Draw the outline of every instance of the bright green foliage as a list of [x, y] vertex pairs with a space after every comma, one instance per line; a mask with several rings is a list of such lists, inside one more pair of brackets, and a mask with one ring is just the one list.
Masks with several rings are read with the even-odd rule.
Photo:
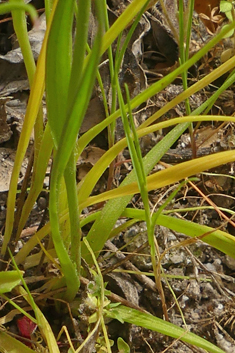
[[[220, 1], [220, 12], [224, 13], [229, 21], [230, 22], [232, 22], [234, 19], [234, 11], [232, 2], [228, 1]], [[234, 34], [234, 30], [230, 30], [224, 37], [225, 38], [230, 37]], [[226, 28], [227, 25], [223, 26]]]
[[[162, 333], [175, 338], [179, 338], [184, 342], [196, 345], [196, 346], [204, 349], [212, 353], [224, 353], [224, 351], [216, 347], [212, 344], [204, 339], [196, 335], [174, 325], [168, 322], [162, 320], [149, 314], [137, 311], [138, 310], [133, 309], [120, 305], [118, 309], [120, 315], [124, 321], [133, 324], [155, 331]], [[106, 314], [110, 317], [114, 317], [112, 315], [112, 309]]]
[[233, 20], [232, 13], [233, 6], [231, 2], [229, 1], [221, 1], [220, 4], [220, 12], [221, 12], [225, 13], [227, 18], [231, 21]]
[[[29, 102], [19, 142], [8, 196], [6, 228], [1, 255], [6, 256], [8, 244], [13, 241], [12, 237], [18, 177], [23, 159], [28, 146], [33, 125], [35, 132], [35, 157], [32, 180], [28, 197], [25, 203], [16, 233], [18, 239], [42, 187], [48, 162], [53, 150], [53, 164], [50, 179], [50, 202], [49, 207], [50, 221], [32, 237], [15, 256], [15, 262], [32, 268], [40, 262], [40, 254], [28, 255], [44, 237], [51, 235], [53, 247], [44, 253], [59, 260], [62, 278], [54, 279], [55, 287], [67, 287], [62, 299], [71, 302], [77, 294], [80, 282], [81, 255], [89, 265], [96, 264], [96, 272], [92, 271], [96, 286], [92, 296], [97, 311], [89, 318], [95, 325], [95, 329], [102, 328], [102, 342], [111, 353], [110, 344], [104, 322], [104, 314], [116, 319], [154, 330], [205, 349], [211, 352], [219, 353], [223, 351], [201, 338], [158, 318], [110, 302], [106, 297], [105, 285], [96, 259], [103, 248], [106, 241], [112, 234], [116, 221], [122, 216], [129, 217], [126, 227], [140, 220], [146, 221], [148, 225], [148, 233], [154, 260], [154, 225], [159, 224], [185, 234], [193, 238], [197, 237], [227, 254], [235, 258], [235, 239], [227, 233], [164, 214], [166, 205], [171, 203], [178, 189], [169, 196], [163, 205], [150, 216], [150, 209], [148, 205], [148, 191], [165, 187], [215, 166], [234, 161], [234, 153], [229, 151], [183, 163], [148, 176], [161, 158], [187, 128], [195, 121], [215, 120], [231, 121], [235, 118], [225, 117], [199, 116], [214, 104], [219, 94], [232, 85], [235, 80], [234, 71], [213, 96], [193, 113], [187, 108], [188, 117], [173, 119], [168, 122], [158, 123], [157, 119], [181, 102], [186, 101], [189, 97], [235, 67], [235, 56], [187, 89], [187, 70], [212, 48], [227, 34], [234, 29], [235, 23], [231, 23], [218, 34], [199, 51], [188, 60], [191, 24], [192, 17], [187, 23], [186, 34], [184, 30], [183, 1], [179, 1], [180, 9], [180, 66], [168, 75], [150, 86], [144, 91], [124, 105], [118, 82], [118, 72], [129, 37], [116, 57], [116, 61], [109, 64], [114, 69], [111, 85], [113, 103], [118, 93], [120, 109], [116, 109], [114, 103], [109, 112], [107, 107], [105, 120], [78, 138], [80, 128], [88, 106], [102, 54], [109, 50], [109, 60], [113, 60], [111, 46], [125, 28], [133, 23], [132, 32], [137, 24], [139, 13], [148, 2], [144, 0], [133, 0], [112, 26], [104, 31], [104, 23], [108, 27], [105, 1], [77, 0], [46, 0], [47, 29], [36, 70], [28, 40], [24, 11], [28, 10], [33, 17], [35, 13], [29, 5], [25, 5], [23, 0], [17, 2], [12, 0], [7, 4], [0, 4], [0, 12], [12, 10], [14, 26], [23, 53], [31, 87]], [[116, 143], [100, 158], [78, 186], [76, 180], [76, 160], [90, 141], [122, 115], [127, 137]], [[132, 111], [174, 81], [181, 74], [183, 78], [184, 92], [167, 104], [147, 120], [135, 131], [131, 118]], [[129, 174], [118, 188], [95, 196], [91, 196], [92, 190], [101, 176], [115, 158], [128, 145], [135, 169]], [[27, 293], [21, 288], [19, 290], [33, 308], [40, 329], [51, 352], [59, 351], [55, 338], [47, 321], [35, 303], [29, 291]], [[176, 125], [142, 160], [137, 139], [150, 133], [171, 125]], [[0, 272], [0, 293], [9, 292], [23, 280], [17, 271]], [[88, 53], [87, 44], [90, 9], [94, 4], [98, 26], [95, 39]], [[7, 345], [7, 334], [0, 332], [0, 349], [19, 352], [22, 344], [10, 339], [10, 349]], [[126, 208], [134, 193], [140, 193], [144, 204], [144, 210], [135, 210]], [[99, 212], [81, 217], [81, 212], [87, 207], [103, 201], [108, 201]], [[40, 107], [45, 87], [48, 122], [44, 130], [40, 113]], [[231, 21], [231, 7], [229, 2], [221, 1], [221, 9]], [[86, 239], [81, 241], [82, 226], [94, 222]], [[126, 353], [130, 351], [128, 345], [119, 338], [118, 345], [120, 352]], [[73, 39], [73, 24], [76, 18], [76, 35]], [[192, 15], [193, 7], [192, 2], [188, 12]]]
[[[65, 296], [68, 300], [72, 300], [76, 294], [79, 286], [80, 256], [80, 241], [79, 208], [76, 193], [76, 162], [73, 154], [78, 133], [88, 105], [94, 82], [100, 53], [102, 31], [102, 25], [99, 27], [89, 59], [84, 63], [90, 10], [90, 2], [78, 1], [78, 13], [76, 35], [73, 56], [71, 51], [72, 37], [72, 26], [74, 11], [74, 0], [66, 2], [60, 1], [56, 9], [48, 42], [46, 73], [46, 88], [48, 112], [48, 120], [55, 143], [56, 148], [51, 178], [50, 202], [49, 207], [53, 241], [67, 284], [67, 291]], [[65, 179], [69, 209], [71, 234], [71, 259], [69, 256], [60, 233], [58, 213], [59, 213], [58, 207], [59, 195], [61, 187], [61, 181], [63, 174]], [[97, 12], [99, 14], [99, 23], [102, 23], [102, 18], [99, 6], [97, 6]]]
[[120, 336], [117, 341], [117, 345], [120, 353], [130, 353], [130, 348], [128, 344], [127, 344]]
[[5, 14], [12, 11], [18, 12], [21, 16], [22, 12], [24, 15], [26, 11], [28, 12], [31, 17], [32, 21], [34, 22], [37, 18], [38, 17], [37, 13], [35, 9], [32, 5], [28, 4], [26, 4], [20, 0], [21, 1], [14, 1], [11, 0], [7, 3], [2, 3], [0, 7], [0, 14]]
[[[4, 293], [9, 292], [20, 283], [21, 279], [19, 275], [18, 271], [8, 271], [6, 272], [0, 272], [0, 294]], [[24, 273], [22, 272], [21, 272], [22, 274]]]

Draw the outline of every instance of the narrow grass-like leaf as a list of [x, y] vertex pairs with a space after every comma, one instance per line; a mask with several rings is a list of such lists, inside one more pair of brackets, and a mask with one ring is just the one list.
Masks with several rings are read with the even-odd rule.
[[53, 0], [45, 0], [45, 11], [47, 23], [49, 20], [49, 19], [53, 6]]
[[[96, 237], [92, 236], [94, 230], [94, 226], [92, 227], [92, 231], [90, 235], [92, 240], [92, 248], [94, 245], [95, 252], [98, 252], [102, 249], [108, 235], [112, 229], [117, 219], [121, 214], [124, 210], [131, 197], [126, 195], [125, 197], [121, 198], [111, 201], [105, 206], [103, 211], [106, 217], [104, 218], [102, 217], [98, 220], [96, 222], [97, 227], [95, 231]], [[165, 148], [168, 149], [174, 141], [176, 132], [177, 131], [179, 136], [188, 126], [179, 125], [167, 135], [168, 139], [164, 138], [157, 146], [154, 147], [144, 159], [145, 166], [147, 167], [146, 171], [148, 174], [156, 162], [165, 152]], [[26, 255], [33, 247], [37, 242], [37, 238], [32, 238], [25, 246], [24, 248], [20, 250], [20, 253], [16, 255], [16, 258], [25, 257]], [[226, 155], [230, 161], [234, 159], [233, 151], [228, 151], [226, 152], [222, 152], [221, 158], [219, 163], [225, 163], [224, 156]], [[127, 184], [135, 180], [135, 176], [132, 172], [125, 180], [123, 185]], [[42, 236], [38, 235], [42, 240], [42, 237], [46, 235], [50, 228], [49, 224], [43, 229], [38, 233], [43, 235]], [[204, 163], [204, 168], [206, 169], [210, 167], [206, 159]], [[220, 154], [215, 155], [217, 156], [212, 156], [216, 161]], [[118, 196], [119, 191], [113, 191], [114, 193], [116, 192], [116, 196]], [[182, 164], [177, 168], [182, 169]], [[137, 185], [135, 191], [138, 192]], [[90, 203], [96, 201], [93, 199]], [[100, 198], [98, 202], [102, 200], [100, 196]], [[107, 222], [104, 225], [103, 222]], [[189, 163], [194, 163], [190, 162], [186, 162]], [[167, 171], [163, 171], [164, 173]]]
[[82, 84], [82, 77], [84, 73], [84, 63], [86, 52], [87, 39], [88, 33], [90, 10], [91, 1], [89, 0], [85, 2], [80, 0], [78, 2], [78, 10], [76, 21], [76, 34], [74, 46], [72, 67], [69, 85], [69, 90], [67, 100], [67, 107], [68, 111], [73, 110], [73, 105], [77, 99], [78, 91]]
[[[63, 135], [62, 133], [66, 125], [67, 113], [67, 101], [70, 77], [71, 70], [72, 30], [72, 24], [74, 13], [74, 0], [67, 1], [59, 1], [56, 9], [48, 40], [46, 75], [46, 85], [48, 116], [48, 120], [53, 136], [56, 149], [53, 167], [51, 177], [51, 185], [49, 207], [50, 219], [52, 226], [52, 236], [57, 255], [60, 261], [63, 274], [64, 274], [67, 286], [67, 290], [65, 294], [65, 299], [71, 301], [75, 296], [79, 286], [79, 280], [76, 267], [71, 260], [62, 238], [60, 231], [58, 216], [58, 204], [61, 181], [66, 165], [60, 171], [56, 168], [56, 164], [61, 155], [65, 155], [67, 151], [61, 146], [60, 141]], [[70, 155], [69, 153], [68, 160]]]
[[74, 12], [74, 0], [68, 0], [67, 2], [59, 1], [56, 9], [54, 18], [48, 40], [46, 62], [46, 84], [47, 106], [48, 120], [54, 140], [56, 148], [58, 148], [59, 141], [66, 121], [66, 108], [71, 68], [71, 63], [72, 59], [71, 55], [72, 47], [72, 24]]
[[32, 299], [30, 298], [28, 294], [23, 288], [24, 287], [19, 287], [19, 292], [30, 305], [34, 304], [33, 305], [34, 313], [36, 318], [38, 327], [49, 349], [49, 353], [60, 353], [59, 350], [55, 337], [52, 331], [51, 327], [45, 317], [41, 311], [34, 302], [32, 304]]
[[35, 351], [31, 349], [21, 342], [13, 337], [10, 334], [6, 333], [8, 332], [0, 331], [0, 350], [1, 352], [14, 353], [20, 353], [24, 352], [25, 353], [34, 353]]
[[60, 353], [56, 340], [50, 325], [49, 324], [47, 320], [39, 308], [36, 305], [35, 311], [35, 315], [37, 319], [38, 326], [40, 330], [40, 331], [46, 342], [50, 353]]
[[[218, 230], [216, 230], [210, 227], [202, 225], [189, 221], [180, 219], [162, 214], [160, 214], [156, 220], [156, 224], [164, 226], [175, 231], [180, 232], [193, 238], [197, 237], [206, 243], [214, 247], [235, 259], [235, 238], [231, 235], [225, 232]], [[143, 210], [140, 210], [127, 208], [123, 213], [122, 216], [137, 219], [140, 221], [145, 220], [145, 214]]]
[[[67, 164], [74, 147], [77, 139], [77, 135], [83, 120], [83, 118], [87, 108], [92, 90], [95, 79], [96, 70], [97, 68], [100, 56], [100, 47], [102, 36], [102, 31], [101, 27], [97, 34], [97, 37], [94, 43], [91, 55], [89, 58], [90, 59], [88, 63], [84, 68], [83, 75], [81, 79], [81, 84], [76, 92], [76, 95], [73, 102], [71, 107], [68, 107], [67, 115], [66, 126], [64, 126], [63, 134], [60, 141], [58, 152], [60, 158], [56, 158], [55, 163], [55, 167], [62, 173], [65, 168]], [[66, 153], [62, 153], [62, 151], [66, 151]]]
[[[17, 36], [17, 39], [19, 43], [22, 53], [30, 85], [31, 86], [32, 84], [36, 68], [36, 66], [31, 48], [28, 36], [26, 19], [25, 14], [24, 12], [20, 11], [16, 11], [12, 10], [13, 23], [14, 29]], [[24, 0], [18, 0], [18, 3], [23, 5], [24, 4]], [[9, 3], [13, 4], [16, 0], [9, 0]]]
[[22, 210], [22, 214], [18, 225], [16, 239], [18, 239], [21, 233], [36, 200], [43, 187], [43, 183], [45, 178], [45, 174], [52, 151], [53, 146], [53, 142], [50, 129], [49, 124], [47, 124], [42, 138], [36, 161], [34, 167], [32, 177], [32, 184], [29, 191], [28, 196], [25, 202]]
[[[73, 60], [67, 100], [66, 114], [73, 110], [73, 106], [78, 94], [79, 88], [82, 84], [83, 74], [84, 70], [83, 66], [86, 53], [86, 48], [88, 32], [91, 2], [87, 0], [88, 1], [78, 0], [78, 9], [76, 23], [76, 34], [73, 55]], [[69, 210], [70, 220], [71, 257], [71, 259], [76, 266], [78, 275], [80, 275], [81, 258], [80, 253], [80, 246], [81, 232], [79, 220], [79, 210], [78, 199], [76, 193], [77, 186], [76, 183], [76, 159], [74, 153], [74, 146], [65, 170], [64, 175], [66, 186]], [[81, 116], [79, 123], [82, 121], [83, 117]], [[69, 152], [64, 148], [65, 154]], [[78, 133], [79, 127], [77, 131]]]
[[[235, 64], [235, 56], [230, 62], [228, 67], [222, 66], [206, 76], [203, 80], [198, 82], [192, 86], [168, 103], [143, 123], [141, 125], [138, 129], [139, 130], [151, 124], [175, 106], [194, 93], [203, 88], [219, 77], [226, 72], [228, 68], [233, 68]], [[83, 180], [81, 185], [79, 189], [79, 200], [81, 201], [87, 198], [90, 194], [96, 183], [105, 170], [116, 156], [122, 149], [126, 147], [125, 138], [117, 143], [113, 149], [109, 150], [108, 154], [112, 155], [108, 160], [107, 154], [105, 154], [86, 176]], [[196, 109], [192, 114], [193, 115], [201, 114], [207, 107], [207, 103], [205, 101], [201, 106]], [[217, 96], [217, 92], [215, 92], [215, 97], [210, 97], [208, 100], [208, 104], [214, 102]], [[225, 86], [224, 84], [223, 90], [229, 87], [230, 83], [231, 85], [233, 81], [232, 78], [230, 82], [230, 79]], [[83, 137], [81, 137], [78, 143], [80, 149], [81, 147], [80, 142]], [[218, 92], [221, 92], [220, 88]]]
[[122, 114], [122, 118], [126, 137], [127, 139], [129, 150], [139, 189], [142, 200], [145, 213], [145, 219], [147, 230], [148, 241], [150, 248], [151, 261], [152, 263], [155, 280], [156, 285], [158, 289], [162, 304], [163, 311], [165, 319], [168, 320], [168, 313], [166, 309], [165, 302], [164, 294], [160, 280], [160, 274], [158, 270], [157, 262], [157, 249], [155, 245], [154, 231], [155, 227], [151, 214], [148, 195], [147, 184], [147, 180], [144, 168], [143, 160], [140, 146], [139, 141], [134, 122], [130, 105], [130, 98], [129, 91], [127, 85], [125, 85], [127, 101], [128, 109], [128, 118], [125, 113], [124, 102], [121, 93], [120, 87], [118, 84], [118, 92], [119, 102]]
[[[91, 229], [87, 237], [94, 252], [98, 256], [99, 252], [102, 250], [105, 243], [108, 238], [110, 233], [116, 222], [124, 210], [126, 206], [131, 199], [132, 196], [124, 196], [124, 197], [109, 201], [103, 208], [101, 216], [96, 220]], [[150, 172], [159, 159], [160, 159], [187, 127], [188, 126], [183, 127], [182, 125], [177, 127], [174, 131], [170, 132], [167, 137], [162, 139], [157, 146], [156, 146], [144, 157], [143, 162], [146, 175]], [[121, 185], [124, 186], [136, 180], [136, 176], [133, 170], [124, 180]], [[84, 246], [82, 246], [82, 255], [88, 263], [92, 260], [89, 254]]]
[[[69, 166], [65, 173], [68, 196], [70, 215], [71, 222], [75, 223], [73, 230], [77, 234], [74, 238], [74, 242], [78, 242], [79, 230], [78, 206], [75, 191], [76, 191], [75, 164], [72, 154], [83, 118], [88, 105], [95, 79], [95, 75], [99, 61], [102, 35], [102, 13], [97, 3], [98, 21], [99, 25], [96, 37], [94, 41], [92, 50], [86, 63], [82, 69], [82, 73], [80, 73], [81, 67], [76, 67], [77, 72], [73, 71], [78, 78], [78, 82], [72, 78], [70, 84], [72, 87], [69, 91], [71, 95], [66, 101], [68, 104], [65, 110], [62, 123], [63, 129], [57, 136], [58, 140], [58, 148], [55, 155], [51, 178], [50, 202], [49, 206], [50, 218], [52, 226], [52, 232], [54, 245], [61, 264], [62, 269], [67, 283], [67, 290], [64, 297], [69, 301], [74, 298], [79, 285], [79, 278], [76, 270], [79, 269], [79, 255], [75, 254], [80, 250], [77, 248], [72, 250], [72, 255], [73, 259], [71, 260], [65, 247], [60, 233], [58, 211], [57, 207], [58, 197], [58, 190], [60, 190], [61, 179], [67, 166]], [[76, 57], [82, 65], [83, 58], [78, 55], [84, 56], [83, 52], [79, 53], [79, 48], [85, 50], [85, 41], [82, 37], [80, 43], [79, 38], [81, 33], [77, 33], [78, 39], [76, 46]], [[83, 14], [82, 9], [86, 9], [85, 13], [89, 14], [89, 2], [81, 2], [78, 10]], [[88, 15], [83, 18], [81, 14], [80, 19], [87, 29], [88, 26]], [[63, 17], [63, 5], [60, 6], [58, 19]], [[73, 181], [69, 174], [70, 168], [73, 168]], [[71, 190], [69, 183], [74, 187]], [[86, 37], [86, 30], [83, 35]], [[77, 263], [72, 262], [77, 259]]]
[[[217, 248], [216, 244], [220, 244], [218, 249], [232, 257], [234, 257], [235, 252], [234, 237], [222, 231], [216, 230], [210, 227], [203, 226], [184, 220], [184, 224], [176, 226], [175, 230], [190, 236], [200, 236], [205, 233], [209, 234], [202, 240]], [[105, 241], [107, 240], [106, 233], [111, 234], [110, 227], [112, 230], [112, 224], [115, 224], [116, 220], [116, 214], [119, 207], [123, 207], [123, 211], [120, 215], [118, 210], [118, 216], [134, 218], [136, 221], [141, 220], [145, 220], [144, 210], [126, 209], [126, 205], [130, 199], [130, 195], [122, 198], [111, 200], [104, 207], [106, 216], [110, 218], [110, 222], [106, 222], [106, 218], [103, 222], [98, 223], [102, 227], [104, 222], [107, 227], [104, 237], [102, 233], [99, 233], [99, 238], [92, 237], [92, 248], [96, 248], [98, 253], [103, 247]], [[30, 238], [30, 239], [18, 253], [15, 257], [15, 260], [17, 264], [24, 262], [27, 256], [38, 243], [38, 239], [42, 240], [51, 230], [49, 222], [43, 228]], [[181, 220], [164, 215], [158, 215], [157, 224], [170, 228], [169, 224], [174, 226], [174, 222], [181, 222]], [[100, 220], [101, 211], [99, 211], [97, 215], [93, 214], [88, 217], [88, 221]], [[68, 219], [68, 213], [66, 213], [60, 218], [60, 222], [62, 223]], [[89, 257], [87, 252], [83, 246], [83, 257]], [[36, 266], [32, 262], [29, 267]], [[86, 219], [85, 219], [82, 224], [86, 224]], [[126, 202], [123, 206], [122, 201]]]
[[15, 10], [23, 13], [28, 12], [31, 18], [33, 23], [34, 23], [38, 16], [37, 12], [34, 7], [30, 4], [21, 3], [21, 2], [12, 0], [8, 3], [1, 3], [0, 8], [0, 14], [5, 14]]
[[141, 11], [143, 6], [146, 5], [146, 8], [149, 1], [143, 0], [134, 0], [126, 9], [117, 19], [112, 26], [106, 33], [104, 36], [101, 51], [102, 55], [105, 52], [118, 36], [133, 20], [136, 15]]
[[[109, 233], [112, 229], [116, 220], [120, 216], [119, 212], [122, 213], [126, 204], [130, 201], [130, 197], [124, 195], [138, 193], [138, 186], [136, 182], [111, 191], [103, 194], [102, 197], [98, 196], [91, 197], [91, 203], [83, 204], [84, 207], [95, 202], [101, 202], [110, 199], [115, 195], [118, 199], [113, 202], [110, 201], [104, 208], [102, 212], [105, 212], [105, 217], [100, 217], [93, 225], [88, 235], [88, 240], [91, 236], [93, 251], [98, 255], [109, 235]], [[187, 177], [198, 173], [211, 167], [211, 168], [222, 164], [234, 161], [234, 151], [229, 151], [225, 152], [222, 152], [218, 154], [210, 156], [209, 163], [207, 157], [198, 158], [195, 166], [195, 161], [189, 161], [162, 171], [148, 177], [148, 191], [156, 189], [174, 183]], [[87, 261], [92, 260], [87, 258], [83, 251], [83, 255]], [[132, 179], [136, 176], [132, 175]]]
[[235, 259], [235, 240], [233, 236], [227, 233], [217, 230], [213, 230], [212, 228], [195, 223], [189, 221], [183, 220], [168, 216], [162, 215], [157, 219], [157, 224], [167, 227], [178, 232], [182, 232], [182, 233], [191, 237], [198, 237], [198, 238], [219, 250]]
[[[234, 151], [226, 151], [210, 155], [210, 159], [206, 156], [192, 160], [176, 165], [164, 170], [162, 170], [147, 177], [147, 188], [149, 192], [155, 189], [161, 188], [179, 181], [183, 179], [201, 172], [219, 166], [219, 165], [233, 162], [235, 158], [234, 155]], [[105, 201], [114, 198], [128, 195], [138, 193], [139, 191], [137, 181], [128, 185], [120, 187], [117, 189], [105, 192], [101, 195], [94, 196], [90, 197], [87, 201], [82, 204], [83, 207], [87, 207], [92, 204]]]
[[37, 67], [35, 75], [32, 86], [23, 126], [19, 141], [12, 173], [9, 190], [7, 204], [6, 228], [5, 230], [4, 239], [1, 251], [2, 256], [5, 256], [7, 246], [10, 240], [14, 222], [15, 202], [16, 194], [17, 190], [18, 178], [20, 171], [23, 159], [27, 149], [33, 127], [38, 113], [44, 90], [45, 68], [45, 58], [47, 41], [50, 30], [51, 23], [58, 0], [54, 0], [54, 5], [50, 19], [47, 28], [41, 50], [38, 60]]
[[[38, 326], [40, 330], [43, 337], [44, 337], [49, 349], [50, 353], [59, 353], [59, 351], [58, 346], [51, 328], [46, 319], [40, 310], [35, 303], [35, 302], [31, 293], [21, 273], [18, 268], [14, 259], [10, 253], [12, 261], [17, 270], [18, 271], [16, 271], [22, 282], [25, 288], [25, 289], [19, 285], [18, 289], [20, 293], [24, 298], [31, 306], [34, 311], [35, 316], [36, 318], [36, 323]], [[34, 322], [35, 322], [34, 318], [30, 319]]]
[[[104, 244], [116, 221], [124, 209], [126, 204], [130, 201], [131, 197], [127, 197], [123, 198], [120, 198], [115, 201], [111, 201], [104, 207], [103, 211], [105, 216], [102, 217], [95, 222], [88, 235], [88, 240], [93, 238], [92, 246], [94, 246], [93, 251], [98, 254], [98, 252], [102, 249]], [[172, 130], [166, 137], [148, 153], [144, 159], [145, 169], [147, 166], [146, 173], [148, 174], [153, 167], [161, 157], [170, 147], [179, 135], [179, 131], [183, 132], [188, 126], [188, 122]], [[172, 167], [177, 169], [169, 171], [170, 170], [160, 171], [167, 174], [171, 180], [165, 181], [166, 174], [162, 179], [160, 174], [156, 177], [159, 182], [163, 182], [164, 185], [169, 185], [169, 183], [173, 183], [198, 172], [198, 166], [201, 171], [214, 167], [208, 160], [205, 156], [204, 166], [199, 167], [199, 161], [203, 162], [200, 158], [194, 161], [185, 162], [190, 163], [193, 170], [191, 174], [186, 172], [184, 175], [184, 164], [179, 164], [181, 165]], [[211, 163], [212, 161], [217, 165], [226, 163], [226, 160], [224, 160], [225, 154], [211, 155]], [[195, 117], [179, 118], [178, 122], [193, 121], [190, 119], [201, 120], [212, 120], [213, 117], [202, 116], [200, 117]], [[135, 181], [135, 176], [132, 171], [121, 185], [125, 185], [125, 191], [130, 192], [129, 184], [130, 180]], [[105, 194], [109, 195], [105, 200], [109, 199], [110, 196], [116, 194], [117, 197], [126, 195], [128, 194], [121, 194], [121, 189], [120, 186], [117, 190], [113, 190]], [[116, 151], [113, 155], [117, 155], [120, 150], [125, 147], [122, 140], [112, 148]], [[230, 153], [226, 154], [227, 162], [234, 160], [234, 155], [232, 151], [222, 152], [223, 153]], [[100, 202], [104, 201], [102, 194], [92, 198], [96, 202]], [[227, 119], [231, 121], [232, 117], [220, 117], [214, 116], [215, 119], [227, 120]], [[158, 124], [158, 128], [165, 126], [160, 124], [172, 124], [172, 119], [171, 121]], [[104, 155], [100, 160], [101, 163], [103, 159], [108, 163], [110, 162], [106, 160]], [[112, 155], [112, 149], [106, 153]], [[149, 127], [149, 132], [153, 132], [152, 127]], [[135, 184], [135, 192], [137, 192], [137, 184]], [[178, 170], [177, 174], [171, 174]], [[159, 187], [155, 183], [155, 188]], [[120, 144], [120, 149], [119, 151], [118, 144]], [[175, 177], [174, 182], [171, 178]], [[85, 204], [83, 206], [87, 205], [89, 204]]]
[[[147, 329], [161, 333], [168, 336], [173, 337], [180, 340], [204, 349], [212, 353], [224, 353], [224, 351], [202, 338], [196, 335], [168, 322], [153, 316], [150, 314], [140, 312], [134, 309], [129, 308], [121, 305], [113, 311], [117, 310], [122, 319], [128, 323], [143, 327]], [[106, 314], [110, 317], [116, 317], [112, 315], [112, 309]]]
[[[223, 30], [209, 42], [197, 53], [191, 58], [178, 68], [159, 81], [153, 84], [143, 92], [142, 92], [131, 100], [131, 109], [134, 109], [162, 90], [168, 85], [177, 77], [194, 64], [223, 38], [223, 34], [228, 32], [225, 31], [227, 30]], [[77, 145], [78, 152], [79, 156], [89, 142], [105, 128], [120, 116], [120, 110], [117, 110], [114, 114], [110, 115], [107, 119], [91, 129], [80, 138]], [[219, 78], [223, 73], [223, 71], [226, 72], [234, 68], [235, 57], [231, 58], [217, 69], [218, 71], [215, 70]], [[204, 83], [207, 79], [207, 76], [202, 80], [198, 82], [204, 87]], [[231, 30], [235, 25], [235, 21], [228, 26]], [[147, 125], [151, 123], [150, 118], [143, 124]], [[109, 32], [108, 30], [105, 36], [106, 37]], [[113, 24], [115, 25], [117, 21]], [[134, 3], [133, 1], [131, 5]], [[113, 25], [110, 30], [111, 31]]]
[[191, 33], [192, 24], [193, 16], [194, 6], [195, 0], [191, 0], [187, 5], [188, 16], [187, 20], [186, 35], [185, 53], [185, 59], [188, 60], [190, 47]]
[[[17, 11], [12, 11], [13, 24], [18, 43], [19, 43], [23, 57], [28, 79], [31, 88], [33, 81], [36, 69], [36, 65], [31, 47], [29, 40], [28, 31], [25, 13]], [[38, 151], [43, 133], [43, 118], [42, 105], [39, 110], [34, 129], [34, 164], [37, 159]], [[18, 2], [24, 4], [24, 0], [18, 0]], [[17, 237], [11, 240], [16, 242], [18, 241]], [[11, 2], [15, 0], [10, 0]]]
[[[173, 125], [182, 124], [188, 124], [183, 128], [185, 129], [189, 126], [188, 122], [211, 121], [225, 121], [229, 122], [231, 121], [235, 121], [234, 117], [226, 116], [215, 116], [217, 115], [211, 116], [204, 115], [200, 116], [189, 116], [171, 119], [170, 120], [155, 124], [145, 128], [137, 130], [138, 137], [142, 137], [148, 134], [156, 131], [162, 129], [169, 127]], [[115, 156], [125, 147], [126, 147], [126, 143], [125, 139], [120, 141], [102, 156], [97, 164], [92, 171], [94, 174], [94, 170], [96, 171], [96, 175], [101, 176], [104, 171]], [[194, 160], [196, 165], [200, 159]], [[207, 169], [212, 168], [209, 163]], [[89, 188], [90, 194], [93, 189]], [[82, 188], [84, 188], [84, 184], [83, 182]], [[79, 191], [79, 198], [81, 194]], [[82, 202], [84, 199], [79, 200]], [[222, 159], [221, 161], [222, 165], [223, 163]], [[89, 187], [87, 184], [87, 188]], [[167, 135], [166, 138], [167, 140]], [[83, 196], [84, 198], [84, 193]]]

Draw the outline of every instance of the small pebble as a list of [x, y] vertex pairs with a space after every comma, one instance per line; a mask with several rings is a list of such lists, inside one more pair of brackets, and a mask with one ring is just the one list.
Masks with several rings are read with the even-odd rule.
[[42, 197], [40, 197], [37, 202], [38, 208], [41, 210], [45, 210], [47, 207], [47, 202], [46, 198]]

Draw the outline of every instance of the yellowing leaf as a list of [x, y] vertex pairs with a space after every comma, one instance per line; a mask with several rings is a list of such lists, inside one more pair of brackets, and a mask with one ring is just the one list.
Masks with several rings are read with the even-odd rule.
[[7, 334], [7, 332], [0, 332], [0, 350], [1, 352], [14, 353], [23, 353], [21, 352], [28, 353], [33, 353], [34, 351], [18, 340]]

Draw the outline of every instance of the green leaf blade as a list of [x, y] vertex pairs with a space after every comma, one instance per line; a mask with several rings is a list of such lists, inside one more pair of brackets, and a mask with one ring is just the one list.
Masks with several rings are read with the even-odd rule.
[[[18, 271], [8, 271], [6, 272], [0, 272], [0, 294], [4, 293], [9, 292], [15, 287], [20, 284], [21, 280]], [[24, 272], [22, 270], [21, 272], [22, 276]]]
[[[205, 349], [209, 352], [214, 353], [224, 353], [224, 351], [202, 338], [196, 335], [168, 322], [154, 316], [150, 314], [137, 311], [137, 310], [120, 305], [118, 308], [120, 316], [122, 317], [124, 321], [135, 325], [140, 326], [153, 331], [156, 331], [163, 334], [183, 341], [201, 348]], [[110, 317], [112, 317], [112, 309], [106, 314]]]
[[59, 1], [57, 5], [48, 40], [46, 63], [46, 92], [47, 102], [48, 120], [56, 146], [58, 146], [61, 135], [65, 124], [66, 114], [66, 110], [68, 91], [71, 70], [72, 38], [72, 28], [74, 9], [74, 0], [69, 0], [65, 1]]

